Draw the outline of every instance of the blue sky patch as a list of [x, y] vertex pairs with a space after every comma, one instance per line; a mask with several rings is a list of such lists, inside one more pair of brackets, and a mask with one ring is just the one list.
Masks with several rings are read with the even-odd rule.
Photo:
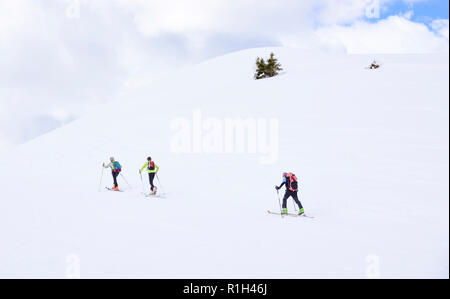
[[434, 0], [420, 1], [415, 3], [409, 4], [399, 0], [391, 4], [387, 4], [387, 9], [381, 11], [381, 18], [385, 18], [390, 15], [394, 15], [403, 14], [409, 11], [413, 11], [414, 15], [412, 16], [411, 20], [416, 22], [427, 23], [437, 19], [449, 19], [449, 0]]

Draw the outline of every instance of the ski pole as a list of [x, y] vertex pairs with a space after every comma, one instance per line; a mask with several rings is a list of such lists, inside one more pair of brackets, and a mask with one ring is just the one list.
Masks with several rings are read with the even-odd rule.
[[277, 188], [277, 195], [279, 203], [280, 210], [280, 214], [282, 218], [283, 216], [282, 211], [281, 202], [279, 194], [279, 190]]
[[158, 174], [156, 172], [156, 177], [161, 188], [163, 192], [163, 194], [167, 194], [165, 192], [165, 190], [160, 181]]
[[145, 189], [144, 185], [141, 170], [140, 173], [139, 171], [142, 185], [142, 189], [143, 193], [145, 193]]
[[101, 173], [99, 186], [98, 191], [99, 193], [101, 190], [102, 178], [103, 176], [104, 168], [102, 165], [102, 168]]
[[123, 173], [120, 173], [121, 177], [122, 177], [129, 187], [131, 189], [133, 188], [131, 186], [122, 174]]

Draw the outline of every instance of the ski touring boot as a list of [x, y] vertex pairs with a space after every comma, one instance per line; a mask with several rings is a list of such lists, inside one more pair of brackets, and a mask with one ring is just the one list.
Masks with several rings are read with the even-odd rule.
[[282, 209], [281, 215], [287, 215], [288, 213], [288, 212], [287, 208], [283, 208], [285, 209]]
[[305, 209], [301, 208], [298, 213], [298, 216], [300, 216], [304, 215], [304, 210]]

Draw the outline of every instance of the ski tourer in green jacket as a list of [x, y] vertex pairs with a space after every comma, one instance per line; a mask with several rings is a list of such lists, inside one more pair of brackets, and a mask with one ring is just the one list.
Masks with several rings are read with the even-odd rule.
[[148, 156], [147, 161], [140, 170], [139, 172], [142, 173], [142, 171], [146, 168], [149, 175], [149, 180], [151, 188], [151, 192], [152, 194], [156, 194], [156, 188], [153, 183], [155, 175], [156, 175], [159, 170], [159, 168], [152, 160], [150, 156], [149, 158]]
[[[152, 161], [151, 160], [147, 162], [146, 162], [142, 167], [140, 171], [142, 174], [142, 172], [146, 167], [149, 174], [152, 173], [157, 173], [159, 171], [159, 167]], [[150, 157], [149, 159], [151, 159]]]

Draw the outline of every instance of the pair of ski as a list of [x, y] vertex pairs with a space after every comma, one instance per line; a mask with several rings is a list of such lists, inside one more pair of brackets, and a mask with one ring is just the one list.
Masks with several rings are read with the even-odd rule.
[[117, 192], [125, 192], [122, 190], [115, 190], [111, 188], [105, 187], [107, 190]]
[[309, 218], [313, 219], [315, 217], [311, 216], [304, 214], [300, 215], [292, 213], [284, 214], [279, 213], [281, 212], [275, 212], [268, 210], [267, 213], [272, 215], [276, 215], [284, 217], [284, 216], [295, 217], [300, 217]]
[[[146, 197], [165, 198], [164, 195], [165, 194], [156, 194], [141, 192], [142, 195]], [[108, 190], [114, 192], [125, 192], [122, 190], [118, 190], [118, 191], [108, 187], [104, 187]]]
[[165, 198], [164, 194], [156, 194], [141, 192], [141, 193], [144, 197], [151, 198], [149, 197], [160, 198]]

